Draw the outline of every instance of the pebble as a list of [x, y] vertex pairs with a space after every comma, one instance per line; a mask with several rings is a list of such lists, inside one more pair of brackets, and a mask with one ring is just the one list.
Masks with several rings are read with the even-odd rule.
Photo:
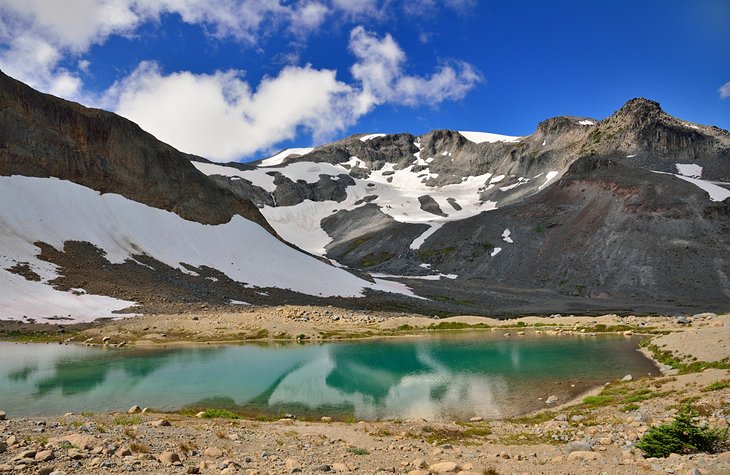
[[434, 473], [442, 473], [455, 472], [457, 468], [457, 464], [453, 462], [441, 462], [429, 466], [429, 472]]
[[169, 451], [166, 451], [161, 453], [158, 457], [159, 461], [166, 464], [173, 464], [177, 462], [180, 462], [180, 458], [179, 455], [173, 452]]
[[601, 460], [601, 455], [595, 452], [589, 451], [572, 451], [568, 456], [568, 460], [587, 461], [594, 461]]
[[204, 455], [212, 458], [219, 458], [223, 456], [223, 452], [221, 449], [214, 447], [209, 447], [211, 448], [206, 448], [204, 452]]
[[474, 416], [476, 417], [472, 417], [468, 420], [471, 422], [479, 422], [483, 421], [483, 417], [479, 416]]
[[633, 380], [633, 378], [631, 374], [627, 374], [620, 380], [623, 382], [628, 382]]
[[557, 396], [553, 395], [551, 395], [545, 400], [546, 404], [553, 404], [557, 402], [558, 400]]

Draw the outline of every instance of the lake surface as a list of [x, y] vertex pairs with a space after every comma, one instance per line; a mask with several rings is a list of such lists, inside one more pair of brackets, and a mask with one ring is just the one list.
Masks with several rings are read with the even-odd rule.
[[430, 420], [472, 417], [506, 417], [545, 407], [544, 399], [554, 394], [562, 401], [587, 389], [629, 375], [657, 374], [657, 368], [637, 350], [638, 339], [610, 336], [554, 336], [540, 335], [506, 338], [490, 332], [339, 343], [202, 346], [147, 349], [106, 349], [54, 344], [23, 344], [0, 342], [0, 408], [10, 416], [51, 415], [66, 413], [124, 411], [133, 405], [169, 411], [187, 408], [225, 407], [254, 414], [278, 415], [287, 412], [302, 416], [371, 419], [424, 417]]

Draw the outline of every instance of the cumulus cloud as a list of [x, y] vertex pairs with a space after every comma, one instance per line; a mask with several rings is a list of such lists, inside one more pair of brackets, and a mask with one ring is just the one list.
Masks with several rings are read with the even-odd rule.
[[278, 142], [294, 138], [300, 128], [318, 137], [344, 128], [355, 119], [348, 107], [351, 88], [336, 79], [336, 71], [291, 66], [285, 67], [277, 76], [264, 78], [255, 90], [243, 79], [240, 71], [217, 72], [213, 74], [195, 74], [188, 72], [165, 74], [155, 62], [144, 62], [131, 75], [113, 86], [104, 100], [120, 114], [136, 122], [162, 140], [188, 152], [198, 154], [214, 160], [227, 161], [270, 147]]
[[358, 111], [364, 114], [375, 106], [385, 103], [401, 104], [414, 106], [422, 103], [436, 105], [445, 100], [461, 100], [471, 88], [481, 80], [481, 76], [470, 64], [463, 62], [454, 62], [450, 65], [443, 65], [428, 78], [408, 75], [404, 73], [405, 54], [389, 33], [381, 38], [358, 25], [350, 34], [350, 49], [357, 58], [357, 62], [352, 66], [351, 71], [354, 78], [361, 82], [362, 92], [359, 98]]
[[730, 98], [730, 81], [724, 84], [724, 85], [720, 87], [719, 92], [721, 100], [722, 99]]

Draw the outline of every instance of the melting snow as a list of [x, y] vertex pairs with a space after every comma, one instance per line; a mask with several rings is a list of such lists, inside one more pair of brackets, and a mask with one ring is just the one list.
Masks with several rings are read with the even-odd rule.
[[502, 238], [505, 242], [509, 243], [513, 243], [513, 241], [511, 237], [510, 238], [511, 233], [509, 229], [505, 229], [503, 233], [502, 234]]
[[332, 267], [294, 249], [276, 239], [258, 225], [240, 216], [235, 216], [227, 223], [213, 226], [185, 220], [173, 213], [144, 205], [115, 194], [103, 194], [71, 182], [54, 179], [13, 176], [0, 178], [0, 243], [3, 255], [0, 270], [0, 311], [2, 315], [20, 311], [30, 316], [32, 312], [47, 314], [48, 306], [54, 305], [54, 313], [72, 314], [75, 319], [108, 316], [110, 311], [126, 307], [132, 303], [108, 298], [55, 291], [41, 282], [32, 282], [3, 270], [13, 262], [28, 262], [31, 267], [49, 270], [48, 264], [36, 258], [39, 250], [33, 243], [41, 240], [60, 250], [66, 241], [88, 242], [104, 250], [107, 259], [113, 263], [121, 263], [137, 254], [144, 254], [175, 268], [182, 269], [181, 263], [215, 268], [234, 280], [253, 286], [284, 288], [311, 295], [362, 297], [364, 287], [388, 291], [394, 288], [390, 285], [372, 284], [340, 269]]
[[695, 185], [708, 193], [711, 201], [721, 202], [730, 197], [730, 190], [727, 189], [708, 181], [677, 174], [668, 173], [664, 172], [654, 171], [654, 173], [669, 175], [671, 175]]
[[550, 181], [551, 181], [558, 175], [558, 171], [551, 171], [546, 174], [546, 178], [544, 183], [537, 190], [541, 190], [548, 185]]
[[458, 278], [458, 274], [444, 274], [442, 273], [430, 275], [417, 275], [413, 276], [401, 275], [395, 275], [376, 273], [371, 273], [371, 277], [376, 277], [388, 279], [407, 279], [430, 280], [440, 280], [441, 278], [452, 279], [452, 280]]
[[285, 159], [292, 155], [297, 155], [301, 156], [310, 153], [315, 149], [312, 148], [290, 148], [282, 151], [273, 156], [263, 160], [259, 165], [261, 167], [267, 167], [281, 165]]
[[248, 180], [254, 185], [262, 188], [268, 192], [273, 192], [276, 187], [274, 184], [274, 177], [267, 174], [268, 170], [240, 170], [233, 167], [219, 165], [193, 161], [192, 164], [200, 171], [206, 175], [219, 175], [239, 179], [244, 178]]
[[381, 133], [378, 133], [374, 134], [366, 135], [360, 138], [359, 140], [363, 142], [366, 142], [373, 139], [379, 137], [383, 137], [387, 135], [382, 133]]
[[415, 239], [410, 245], [410, 249], [416, 250], [420, 248], [428, 237], [429, 237], [433, 234], [445, 224], [444, 222], [438, 222], [436, 223], [432, 223], [429, 228]]
[[675, 165], [677, 169], [679, 174], [687, 177], [696, 178], [701, 178], [703, 169], [700, 165], [694, 164], [681, 164], [677, 163]]
[[489, 183], [491, 184], [495, 184], [501, 182], [505, 177], [505, 175], [499, 175], [492, 178]]
[[459, 131], [459, 133], [468, 140], [475, 143], [479, 143], [510, 142], [516, 142], [522, 139], [522, 137], [516, 136], [511, 136], [489, 133], [483, 132], [463, 131]]

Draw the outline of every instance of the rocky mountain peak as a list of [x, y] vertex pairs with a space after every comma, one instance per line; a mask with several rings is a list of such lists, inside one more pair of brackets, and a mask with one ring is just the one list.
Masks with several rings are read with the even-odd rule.
[[664, 117], [669, 117], [663, 110], [658, 102], [643, 98], [635, 98], [628, 101], [617, 111], [607, 119], [607, 122], [621, 122], [626, 124], [635, 126], [648, 123]]

